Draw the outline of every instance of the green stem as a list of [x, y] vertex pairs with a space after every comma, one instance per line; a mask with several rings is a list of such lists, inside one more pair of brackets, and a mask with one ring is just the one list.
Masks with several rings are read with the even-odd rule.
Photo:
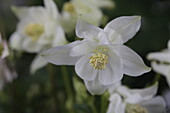
[[108, 104], [108, 100], [109, 94], [110, 93], [106, 92], [101, 96], [101, 108], [100, 106], [101, 110], [100, 108], [100, 113], [105, 113], [106, 111], [105, 110], [107, 109], [105, 109]]
[[56, 77], [54, 76], [56, 76], [54, 72], [54, 69], [52, 64], [48, 64], [47, 68], [48, 70], [49, 77], [51, 86], [51, 96], [53, 97], [54, 101], [55, 109], [54, 109], [56, 113], [60, 112], [59, 111], [59, 100], [57, 96], [57, 91], [56, 93], [57, 89], [56, 82]]
[[71, 86], [71, 81], [70, 83], [69, 76], [67, 71], [67, 67], [66, 66], [62, 66], [61, 68], [63, 79], [66, 92], [67, 96], [73, 98], [73, 94]]
[[160, 80], [161, 76], [160, 74], [156, 74], [154, 79], [153, 82], [154, 83]]
[[74, 99], [72, 89], [71, 84], [67, 70], [67, 67], [66, 66], [62, 66], [61, 68], [63, 79], [64, 84], [67, 97], [66, 103], [66, 107], [70, 113], [74, 113], [73, 106], [74, 102], [73, 101]]
[[92, 110], [92, 113], [97, 113], [97, 111], [94, 105], [94, 103], [89, 103]]

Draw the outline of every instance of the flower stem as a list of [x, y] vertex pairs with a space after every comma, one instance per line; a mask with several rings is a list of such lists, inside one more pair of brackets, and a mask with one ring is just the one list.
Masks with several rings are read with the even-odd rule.
[[48, 64], [48, 66], [47, 67], [50, 81], [51, 86], [50, 84], [51, 88], [51, 96], [53, 97], [54, 101], [55, 109], [54, 109], [56, 113], [60, 112], [59, 109], [59, 100], [57, 96], [57, 91], [56, 93], [57, 89], [56, 82], [56, 77], [54, 76], [56, 76], [54, 72], [54, 68], [52, 64]]
[[156, 74], [154, 79], [153, 82], [154, 83], [160, 80], [161, 77], [160, 74]]
[[105, 111], [108, 104], [108, 100], [109, 94], [110, 93], [106, 92], [101, 96], [101, 108], [100, 106], [101, 110], [100, 108], [100, 113], [105, 113], [107, 111]]
[[73, 101], [74, 99], [72, 90], [71, 83], [69, 79], [69, 76], [67, 71], [67, 67], [66, 66], [62, 66], [61, 69], [64, 83], [66, 94], [67, 96], [66, 107], [69, 111], [70, 113], [74, 113], [73, 108], [73, 103], [74, 105]]

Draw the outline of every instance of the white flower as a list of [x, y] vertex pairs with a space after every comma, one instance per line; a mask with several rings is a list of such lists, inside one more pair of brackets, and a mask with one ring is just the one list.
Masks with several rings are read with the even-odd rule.
[[4, 39], [3, 41], [0, 33], [0, 60], [3, 59], [9, 55], [8, 47], [6, 41]]
[[64, 29], [67, 33], [69, 33], [73, 31], [74, 31], [76, 25], [77, 19], [80, 14], [82, 14], [84, 19], [85, 20], [89, 23], [91, 24], [98, 25], [96, 26], [100, 25], [102, 18], [103, 15], [100, 9], [96, 6], [92, 4], [93, 3], [87, 0], [71, 0], [71, 1], [64, 3], [62, 13], [61, 22]]
[[147, 57], [149, 60], [152, 60], [151, 65], [154, 71], [161, 74], [165, 76], [167, 81], [169, 85], [170, 88], [170, 39], [168, 43], [168, 48], [160, 52], [149, 53]]
[[111, 8], [115, 7], [115, 2], [114, 4], [113, 0], [86, 0], [93, 5], [93, 6], [101, 8]]
[[[14, 32], [10, 38], [10, 44], [13, 49], [21, 51], [25, 51], [31, 53], [39, 53], [52, 47], [62, 45], [68, 44], [67, 43], [63, 29], [60, 25], [59, 20], [60, 16], [57, 8], [53, 0], [44, 0], [44, 3], [45, 7], [40, 6], [24, 7], [13, 7], [13, 11], [14, 11], [19, 20], [16, 31]], [[31, 71], [34, 72], [38, 69], [42, 67], [47, 64], [47, 61], [46, 61], [38, 55], [37, 56], [33, 62], [31, 67]], [[40, 62], [40, 64], [37, 63]]]
[[[157, 83], [152, 86], [147, 88], [141, 89], [130, 89], [126, 87], [121, 85], [117, 85], [117, 87], [113, 89], [115, 90], [111, 92], [110, 101], [109, 107], [107, 113], [163, 113], [165, 109], [166, 105], [164, 99], [160, 96], [156, 96], [155, 98], [155, 95], [157, 91], [158, 84]], [[113, 87], [115, 87], [114, 85]]]
[[[138, 55], [132, 50], [123, 44], [128, 40], [134, 36], [139, 29], [140, 25], [140, 16], [132, 16], [128, 17], [124, 16], [125, 17], [120, 17], [108, 23], [104, 29], [102, 29], [79, 20], [76, 27], [76, 34], [79, 38], [83, 38], [83, 40], [70, 47], [69, 45], [64, 47], [57, 47], [43, 53], [44, 57], [51, 63], [59, 65], [63, 64], [67, 65], [71, 63], [71, 64], [75, 65], [76, 74], [85, 81], [86, 86], [90, 93], [95, 94], [102, 94], [106, 90], [108, 86], [113, 84], [121, 80], [124, 74], [131, 76], [138, 76], [146, 72], [150, 71], [150, 68], [146, 66], [140, 56]], [[69, 59], [70, 54], [70, 59], [75, 58], [74, 62]], [[63, 59], [66, 55], [67, 59]], [[63, 51], [66, 49], [67, 53]]]
[[1, 59], [0, 62], [0, 90], [1, 90], [6, 82], [9, 83], [13, 81], [17, 76], [17, 75], [15, 71], [10, 69], [7, 65], [5, 59]]
[[7, 44], [5, 40], [2, 40], [1, 35], [0, 36], [0, 91], [2, 89], [6, 81], [7, 82], [12, 82], [13, 79], [17, 77], [16, 73], [14, 71], [10, 70], [6, 63], [5, 59], [9, 54], [8, 48]]

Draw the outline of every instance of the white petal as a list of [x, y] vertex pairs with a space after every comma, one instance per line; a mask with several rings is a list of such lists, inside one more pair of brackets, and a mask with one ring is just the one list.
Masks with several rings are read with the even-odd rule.
[[67, 44], [68, 42], [66, 39], [64, 31], [62, 28], [63, 27], [58, 26], [56, 29], [54, 39], [52, 42], [53, 43], [53, 47]]
[[102, 8], [106, 8], [110, 9], [115, 7], [115, 3], [111, 0], [97, 0], [97, 5], [96, 3], [97, 6]]
[[104, 85], [110, 85], [119, 81], [123, 78], [123, 64], [119, 56], [117, 56], [114, 52], [110, 51], [108, 58], [108, 64], [106, 64], [106, 68], [102, 70], [99, 70], [99, 81]]
[[80, 38], [84, 38], [90, 41], [95, 41], [96, 42], [97, 41], [98, 43], [98, 39], [96, 38], [100, 37], [100, 34], [103, 30], [98, 27], [95, 26], [87, 23], [84, 21], [83, 21], [79, 18], [77, 22], [76, 29], [76, 35]]
[[44, 0], [44, 3], [48, 13], [53, 19], [56, 19], [59, 15], [58, 9], [54, 1], [52, 0]]
[[147, 109], [149, 113], [164, 113], [166, 105], [164, 99], [160, 96], [158, 96], [154, 98], [147, 101], [145, 101], [140, 103], [143, 107]]
[[78, 45], [74, 47], [73, 48], [70, 53], [70, 57], [71, 56], [75, 57], [73, 56], [79, 56], [90, 53], [90, 51], [91, 53], [93, 49], [94, 50], [96, 48], [97, 44], [93, 42], [87, 41], [80, 41], [82, 42]]
[[84, 81], [87, 89], [92, 95], [100, 95], [104, 93], [107, 88], [108, 87], [103, 85], [99, 82], [98, 77], [97, 77], [92, 81]]
[[56, 65], [75, 65], [75, 64], [79, 58], [80, 57], [71, 57], [69, 54], [72, 48], [73, 47], [80, 43], [80, 41], [76, 41], [69, 44], [64, 46], [58, 46], [48, 50], [42, 53], [41, 55], [47, 59], [48, 61], [48, 62], [52, 63]]
[[147, 60], [156, 60], [162, 62], [169, 62], [170, 64], [170, 51], [168, 50], [167, 50], [160, 52], [156, 52], [148, 54], [147, 58], [149, 59]]
[[164, 64], [159, 64], [155, 62], [152, 62], [151, 65], [154, 71], [161, 74], [165, 76], [170, 87], [170, 65]]
[[170, 50], [170, 39], [168, 42], [168, 47]]
[[31, 64], [31, 68], [30, 66], [31, 70], [31, 74], [33, 74], [38, 70], [48, 64], [48, 61], [44, 58], [43, 57], [38, 55], [38, 57], [37, 55]]
[[9, 54], [8, 46], [6, 41], [4, 41], [2, 42], [4, 49], [1, 56], [0, 55], [0, 59], [1, 57], [2, 59], [8, 56]]
[[142, 74], [150, 71], [151, 69], [145, 65], [141, 57], [136, 53], [132, 50], [126, 46], [122, 46], [121, 49], [121, 56], [123, 60], [123, 68], [124, 74], [126, 74], [130, 76], [137, 76], [142, 75]]
[[89, 64], [91, 54], [86, 55], [82, 56], [76, 63], [75, 66], [75, 70], [78, 76], [84, 80], [85, 81], [91, 81], [95, 79], [98, 73], [98, 70], [95, 70], [90, 64], [90, 62]]
[[42, 48], [43, 50], [43, 45], [38, 44], [35, 42], [30, 39], [32, 38], [27, 37], [26, 36], [22, 42], [22, 46], [23, 50], [28, 51], [26, 52], [32, 53], [41, 52]]
[[21, 36], [18, 32], [14, 32], [11, 36], [9, 41], [10, 45], [11, 48], [15, 50], [22, 50], [22, 43], [23, 37], [21, 37]]
[[108, 113], [125, 113], [125, 105], [122, 101], [121, 96], [115, 93], [116, 94], [112, 94], [110, 100], [109, 106], [107, 112]]
[[22, 19], [27, 17], [28, 15], [29, 7], [20, 7], [12, 6], [12, 10], [19, 19]]
[[[119, 34], [120, 36], [121, 34], [121, 37], [124, 43], [128, 41], [130, 39], [137, 33], [139, 29], [141, 24], [140, 19], [141, 21], [141, 17], [139, 16], [124, 16], [117, 18], [108, 23], [104, 29], [104, 31], [110, 34], [110, 32], [115, 32]], [[114, 38], [116, 37], [111, 37]]]
[[118, 87], [117, 89], [120, 94], [123, 95], [126, 100], [124, 101], [135, 104], [141, 101], [147, 100], [152, 98], [156, 95], [158, 87], [158, 83], [156, 83], [150, 87], [142, 89], [130, 89], [124, 86]]

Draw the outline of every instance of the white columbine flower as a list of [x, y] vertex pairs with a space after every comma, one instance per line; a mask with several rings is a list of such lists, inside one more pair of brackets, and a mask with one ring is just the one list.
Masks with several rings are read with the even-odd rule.
[[168, 48], [160, 52], [149, 53], [147, 57], [149, 60], [152, 60], [151, 65], [155, 72], [159, 73], [165, 76], [167, 81], [169, 85], [170, 88], [170, 39], [168, 43]]
[[61, 46], [53, 48], [48, 51], [43, 53], [43, 56], [50, 62], [57, 65], [62, 65], [60, 64], [69, 65], [75, 65], [75, 70], [79, 77], [84, 80], [87, 88], [92, 94], [102, 94], [106, 90], [108, 86], [113, 84], [121, 80], [124, 74], [131, 76], [138, 76], [146, 72], [150, 71], [150, 68], [146, 66], [140, 56], [132, 50], [123, 44], [134, 36], [140, 27], [140, 16], [126, 16], [120, 17], [115, 19], [108, 23], [104, 29], [99, 28], [82, 21], [79, 19], [77, 23], [76, 30], [76, 35], [84, 40], [75, 42], [66, 46]]
[[156, 96], [154, 95], [158, 92], [157, 91], [158, 84], [157, 83], [152, 86], [147, 88], [141, 89], [130, 89], [125, 86], [120, 85], [114, 86], [113, 85], [114, 89], [115, 90], [111, 89], [113, 90], [109, 93], [111, 94], [110, 98], [110, 102], [109, 107], [107, 113], [163, 113], [165, 110], [166, 105], [164, 99], [160, 96]]
[[[31, 53], [38, 53], [48, 49], [52, 47], [60, 45], [64, 45], [67, 43], [66, 39], [64, 35], [64, 32], [62, 28], [59, 24], [59, 20], [60, 16], [57, 8], [53, 0], [44, 0], [44, 3], [45, 7], [40, 6], [24, 7], [13, 7], [13, 10], [19, 20], [19, 22], [17, 25], [16, 31], [14, 32], [10, 38], [10, 42], [11, 48], [16, 49], [14, 50], [25, 51]], [[32, 72], [35, 72], [35, 70], [43, 66], [48, 63], [42, 58], [43, 57], [37, 56], [33, 62], [32, 67]]]
[[8, 48], [7, 44], [5, 40], [2, 40], [2, 39], [0, 34], [0, 91], [2, 89], [6, 81], [7, 82], [12, 82], [13, 79], [17, 77], [17, 74], [13, 71], [10, 70], [6, 63], [5, 59], [9, 54]]
[[89, 23], [92, 24], [97, 25], [97, 26], [101, 24], [102, 17], [103, 15], [100, 9], [96, 6], [91, 3], [94, 3], [87, 0], [71, 0], [71, 1], [64, 3], [62, 13], [61, 22], [63, 27], [65, 31], [69, 33], [74, 31], [76, 25], [77, 19], [80, 14], [82, 14], [84, 19], [85, 20]]

